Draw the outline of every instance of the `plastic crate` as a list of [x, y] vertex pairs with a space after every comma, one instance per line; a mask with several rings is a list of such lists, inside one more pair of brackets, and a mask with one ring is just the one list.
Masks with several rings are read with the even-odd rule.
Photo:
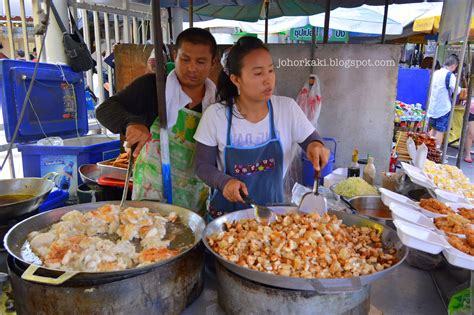
[[120, 140], [103, 135], [93, 135], [83, 137], [64, 140], [64, 146], [44, 146], [33, 144], [19, 144], [18, 149], [22, 156], [24, 177], [40, 177], [45, 175], [50, 172], [55, 172], [59, 174], [53, 178], [57, 187], [63, 190], [67, 190], [74, 195], [78, 185], [82, 183], [78, 171], [78, 166], [85, 164], [93, 164], [98, 162], [116, 157], [120, 152]]

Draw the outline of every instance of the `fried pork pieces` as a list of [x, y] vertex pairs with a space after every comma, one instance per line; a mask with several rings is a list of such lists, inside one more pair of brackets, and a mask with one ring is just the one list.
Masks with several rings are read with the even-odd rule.
[[469, 220], [460, 215], [455, 214], [451, 214], [445, 217], [435, 218], [434, 223], [437, 228], [447, 233], [460, 234], [467, 234], [473, 231], [472, 230]]
[[[33, 232], [28, 235], [32, 251], [40, 258], [46, 267], [63, 270], [95, 272], [122, 270], [148, 264], [172, 257], [178, 254], [178, 251], [168, 249], [169, 241], [164, 239], [166, 233], [165, 224], [169, 221], [175, 221], [178, 217], [172, 212], [167, 218], [152, 212], [147, 208], [136, 208], [130, 207], [122, 211], [115, 205], [106, 205], [98, 209], [85, 213], [74, 210], [63, 215], [60, 222], [54, 224], [45, 232]], [[137, 242], [141, 250], [137, 252]]]
[[429, 199], [421, 199], [420, 202], [420, 207], [432, 212], [435, 213], [446, 215], [455, 213], [452, 209], [442, 202], [438, 201], [437, 199], [431, 198]]
[[254, 219], [247, 219], [225, 224], [228, 230], [209, 236], [208, 241], [209, 245], [222, 257], [241, 266], [260, 271], [285, 276], [308, 278], [344, 278], [361, 276], [380, 271], [393, 265], [397, 262], [396, 249], [385, 249], [376, 230], [368, 227], [346, 226], [336, 216], [313, 214], [289, 214], [268, 226], [259, 225]]
[[456, 236], [452, 235], [448, 235], [448, 240], [451, 245], [457, 249], [467, 254], [474, 256], [474, 231], [471, 230], [466, 234], [466, 238], [460, 238]]

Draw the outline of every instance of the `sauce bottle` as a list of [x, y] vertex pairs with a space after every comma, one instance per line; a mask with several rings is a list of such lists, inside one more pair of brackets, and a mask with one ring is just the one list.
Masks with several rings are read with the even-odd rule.
[[349, 166], [348, 168], [347, 177], [359, 177], [360, 175], [360, 170], [358, 162], [358, 150], [354, 149], [352, 153], [352, 161]]
[[368, 160], [368, 162], [364, 169], [363, 174], [363, 179], [368, 183], [371, 185], [374, 185], [375, 180], [376, 170], [374, 164], [374, 159], [373, 157], [369, 157]]

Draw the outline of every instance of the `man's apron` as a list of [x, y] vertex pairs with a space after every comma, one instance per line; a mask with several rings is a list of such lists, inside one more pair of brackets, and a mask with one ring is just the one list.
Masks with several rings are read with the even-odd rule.
[[[203, 211], [205, 208], [206, 199], [208, 195], [208, 187], [196, 177], [193, 162], [196, 147], [196, 143], [193, 138], [202, 114], [190, 110], [183, 107], [178, 113], [178, 117], [175, 125], [169, 131], [169, 143], [171, 167], [172, 179], [172, 194], [173, 204], [197, 212]], [[151, 133], [151, 140], [149, 140], [141, 151], [136, 161], [133, 176], [133, 190], [132, 199], [137, 200], [164, 200], [161, 164], [160, 147], [160, 129], [159, 118], [156, 118], [150, 129]]]

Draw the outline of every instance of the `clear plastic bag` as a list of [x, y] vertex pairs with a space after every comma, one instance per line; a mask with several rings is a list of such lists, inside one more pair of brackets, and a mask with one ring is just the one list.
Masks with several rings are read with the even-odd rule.
[[321, 91], [319, 78], [314, 74], [310, 74], [310, 80], [306, 81], [304, 85], [297, 95], [296, 101], [312, 124], [316, 127], [318, 119], [320, 114], [321, 108]]

